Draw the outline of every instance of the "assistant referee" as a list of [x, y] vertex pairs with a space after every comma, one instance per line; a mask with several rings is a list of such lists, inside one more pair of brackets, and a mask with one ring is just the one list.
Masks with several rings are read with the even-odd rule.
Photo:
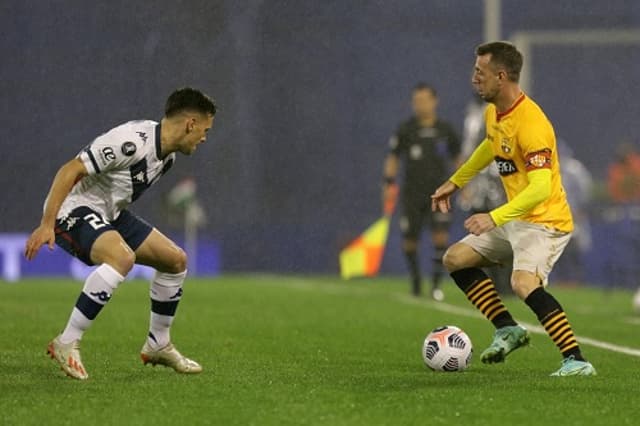
[[407, 260], [411, 276], [412, 293], [417, 297], [421, 292], [421, 273], [418, 258], [418, 247], [423, 225], [427, 221], [430, 227], [434, 251], [432, 271], [432, 286], [431, 296], [437, 301], [443, 300], [443, 294], [439, 287], [443, 272], [442, 257], [448, 245], [449, 239], [450, 215], [438, 212], [432, 213], [430, 196], [442, 181], [447, 179], [460, 152], [460, 141], [452, 126], [437, 116], [438, 96], [433, 87], [425, 83], [419, 83], [413, 88], [412, 97], [413, 116], [401, 124], [390, 140], [390, 151], [385, 160], [383, 180], [383, 199], [387, 200], [392, 194], [391, 188], [395, 185], [401, 161], [404, 165], [405, 176], [402, 188], [403, 214], [399, 223], [403, 234], [403, 250]]

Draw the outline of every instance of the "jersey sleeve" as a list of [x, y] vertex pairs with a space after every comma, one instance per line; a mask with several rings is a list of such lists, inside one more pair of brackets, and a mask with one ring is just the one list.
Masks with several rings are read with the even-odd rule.
[[551, 169], [552, 166], [553, 150], [555, 146], [555, 138], [549, 124], [544, 117], [539, 117], [534, 120], [531, 120], [519, 130], [518, 140], [522, 153], [524, 159], [526, 172], [529, 172], [542, 169]]
[[78, 158], [82, 161], [89, 174], [93, 175], [115, 170], [123, 169], [127, 168], [139, 160], [142, 151], [139, 142], [130, 141], [125, 138], [118, 138], [108, 134], [99, 137], [86, 147], [78, 154]]
[[390, 153], [394, 154], [398, 156], [405, 152], [406, 148], [405, 139], [403, 135], [404, 134], [402, 126], [397, 129], [397, 130], [391, 137], [389, 141], [389, 147]]

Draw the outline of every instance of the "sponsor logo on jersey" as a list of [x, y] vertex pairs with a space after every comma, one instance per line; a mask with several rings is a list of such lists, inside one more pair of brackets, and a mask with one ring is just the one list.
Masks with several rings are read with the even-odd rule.
[[145, 132], [138, 131], [137, 133], [143, 142], [144, 143], [146, 143], [148, 138], [148, 137]]
[[509, 159], [505, 159], [501, 157], [495, 157], [495, 161], [498, 169], [499, 174], [502, 176], [508, 176], [517, 172], [517, 168], [513, 160]]
[[136, 151], [136, 146], [134, 142], [128, 141], [121, 146], [121, 150], [124, 155], [127, 156], [132, 156]]

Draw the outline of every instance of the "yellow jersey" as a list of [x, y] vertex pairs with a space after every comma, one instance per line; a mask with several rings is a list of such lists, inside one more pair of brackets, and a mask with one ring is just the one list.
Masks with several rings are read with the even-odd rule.
[[571, 232], [573, 228], [573, 221], [571, 212], [562, 183], [554, 130], [552, 125], [540, 107], [525, 94], [521, 94], [512, 107], [504, 113], [497, 113], [495, 105], [490, 104], [485, 111], [486, 131], [508, 200], [510, 201], [530, 184], [527, 173], [540, 169], [551, 169], [551, 194], [547, 199], [518, 219], [545, 226], [563, 232]]

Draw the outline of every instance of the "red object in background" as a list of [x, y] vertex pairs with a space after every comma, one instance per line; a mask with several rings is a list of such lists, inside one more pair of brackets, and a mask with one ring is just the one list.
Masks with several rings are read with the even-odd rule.
[[622, 160], [616, 162], [610, 165], [608, 173], [608, 188], [612, 201], [619, 203], [627, 203], [640, 202], [640, 155], [633, 152], [625, 154]]

